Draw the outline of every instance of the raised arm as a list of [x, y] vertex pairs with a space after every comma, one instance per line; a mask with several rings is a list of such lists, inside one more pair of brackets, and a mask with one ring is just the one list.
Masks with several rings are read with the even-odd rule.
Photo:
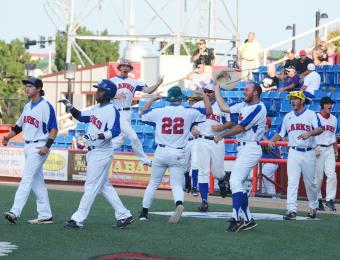
[[164, 76], [161, 76], [155, 85], [152, 86], [148, 88], [149, 87], [143, 87], [142, 92], [149, 94], [152, 94], [163, 82]]
[[158, 94], [156, 95], [147, 101], [147, 102], [142, 109], [140, 113], [142, 115], [143, 115], [145, 111], [150, 109], [152, 105], [153, 102], [160, 99], [161, 98], [160, 94]]
[[230, 113], [230, 109], [229, 105], [225, 102], [221, 94], [220, 87], [217, 83], [215, 86], [215, 97], [221, 111], [228, 113]]

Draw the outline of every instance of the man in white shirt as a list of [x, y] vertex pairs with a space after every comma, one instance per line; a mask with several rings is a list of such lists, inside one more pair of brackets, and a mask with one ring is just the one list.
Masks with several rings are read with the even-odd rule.
[[313, 63], [309, 63], [307, 67], [306, 75], [304, 79], [304, 83], [301, 89], [301, 91], [304, 91], [304, 94], [307, 99], [311, 99], [315, 97], [314, 95], [315, 93], [314, 92], [320, 88], [321, 77], [320, 76], [315, 70], [315, 66]]

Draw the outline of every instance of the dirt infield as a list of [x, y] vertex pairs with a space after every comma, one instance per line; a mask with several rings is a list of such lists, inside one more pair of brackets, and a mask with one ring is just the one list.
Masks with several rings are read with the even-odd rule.
[[[250, 207], [266, 208], [271, 209], [282, 209], [284, 212], [286, 209], [286, 200], [284, 199], [258, 198], [260, 197], [249, 197]], [[56, 184], [47, 184], [48, 189], [53, 190], [71, 191], [78, 192], [83, 192], [83, 185]], [[144, 189], [122, 188], [115, 188], [119, 195], [125, 196], [138, 197], [143, 197]], [[223, 198], [216, 196], [210, 196], [209, 201], [210, 203], [231, 205], [232, 202], [230, 197]], [[165, 190], [158, 190], [156, 193], [156, 198], [161, 199], [172, 200], [172, 195], [171, 191]], [[308, 211], [309, 207], [307, 201], [298, 201], [298, 211]], [[190, 194], [185, 193], [185, 201], [195, 202], [200, 203], [200, 197], [194, 197]], [[12, 186], [18, 186], [18, 183], [8, 182], [0, 182], [0, 184]], [[340, 209], [335, 213], [329, 211], [321, 212], [319, 213], [323, 214], [333, 214], [340, 215]]]

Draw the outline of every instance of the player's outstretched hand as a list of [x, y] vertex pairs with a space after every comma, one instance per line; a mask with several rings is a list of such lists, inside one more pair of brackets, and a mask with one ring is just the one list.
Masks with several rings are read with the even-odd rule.
[[305, 140], [309, 138], [310, 136], [309, 132], [305, 132], [307, 133], [304, 133], [300, 135], [296, 138], [301, 139]]
[[164, 75], [162, 75], [162, 77], [161, 75], [158, 81], [157, 84], [159, 86], [163, 83], [164, 79]]
[[86, 145], [89, 141], [93, 141], [97, 140], [98, 135], [96, 134], [85, 134], [82, 138], [85, 144], [86, 142]]
[[123, 93], [120, 93], [114, 96], [116, 97], [113, 98], [118, 99], [126, 99], [126, 94], [122, 92]]
[[7, 146], [9, 141], [9, 138], [7, 136], [3, 136], [2, 143], [3, 146]]
[[73, 108], [73, 105], [72, 104], [68, 99], [64, 98], [62, 100], [61, 98], [58, 102], [58, 103], [62, 103], [66, 106], [65, 107], [69, 109]]
[[37, 147], [36, 149], [38, 149], [38, 154], [42, 156], [46, 155], [49, 151], [49, 148], [45, 146], [41, 147]]
[[214, 141], [216, 144], [224, 138], [219, 135], [218, 135], [214, 137]]
[[269, 141], [268, 146], [269, 148], [273, 149], [275, 146], [275, 142], [273, 141]]

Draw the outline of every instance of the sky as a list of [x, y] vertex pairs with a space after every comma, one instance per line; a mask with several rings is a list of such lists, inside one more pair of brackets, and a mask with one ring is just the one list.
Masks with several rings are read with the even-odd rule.
[[[315, 12], [319, 9], [323, 12], [328, 14], [329, 19], [321, 19], [321, 24], [340, 17], [340, 0], [239, 0], [239, 7], [240, 13], [239, 20], [241, 40], [245, 39], [248, 32], [253, 31], [262, 48], [270, 46], [291, 36], [292, 32], [285, 29], [287, 25], [296, 24], [297, 34], [313, 28], [315, 24]], [[16, 38], [23, 40], [24, 36], [38, 40], [40, 35], [53, 37], [58, 30], [65, 30], [65, 18], [58, 18], [52, 10], [58, 10], [58, 3], [62, 0], [0, 0], [0, 4], [2, 12], [0, 18], [0, 40], [10, 41]], [[128, 30], [129, 16], [128, 10], [129, 0], [102, 0], [101, 5], [86, 20], [81, 23], [94, 32], [106, 29], [112, 34], [124, 34]], [[150, 21], [154, 14], [146, 2], [151, 3], [160, 13], [172, 29], [176, 30], [176, 0], [136, 0], [136, 31], [140, 34], [166, 34], [170, 32], [158, 17]], [[184, 33], [188, 35], [207, 35], [208, 27], [208, 0], [186, 0], [185, 25]], [[88, 10], [96, 4], [97, 0], [75, 0], [75, 17], [77, 18], [83, 9]], [[215, 17], [215, 25], [213, 29], [215, 37], [231, 37], [232, 33], [226, 30], [222, 24]], [[215, 14], [226, 26], [231, 27], [220, 0], [215, 0], [216, 9]], [[298, 50], [312, 45], [313, 33], [309, 36], [296, 42]], [[224, 0], [231, 14], [235, 17], [235, 6], [236, 0]], [[230, 45], [220, 44], [212, 47], [221, 52], [230, 49]], [[30, 52], [47, 52], [48, 49], [30, 48]], [[158, 45], [149, 43], [145, 45], [152, 50], [158, 49]], [[49, 7], [47, 3], [52, 3], [53, 9]], [[289, 48], [291, 44], [287, 44], [283, 49]], [[122, 42], [121, 47], [126, 45]], [[125, 24], [123, 27], [121, 21]]]

